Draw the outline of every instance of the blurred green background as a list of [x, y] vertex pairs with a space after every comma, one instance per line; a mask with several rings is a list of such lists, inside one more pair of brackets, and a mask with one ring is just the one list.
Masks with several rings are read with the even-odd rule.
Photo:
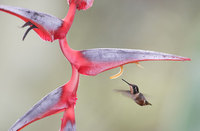
[[[93, 7], [86, 11], [78, 11], [75, 18], [73, 25], [68, 35], [68, 41], [71, 47], [78, 50], [92, 48], [123, 48], [140, 49], [157, 51], [179, 55], [191, 58], [192, 62], [141, 62], [145, 69], [140, 69], [134, 64], [125, 65], [123, 75], [119, 78], [111, 81], [108, 77], [116, 73], [120, 69], [115, 69], [105, 72], [93, 77], [85, 76], [81, 75], [76, 110], [76, 122], [78, 131], [134, 131], [196, 131], [200, 130], [200, 59], [200, 0], [106, 0], [94, 0]], [[0, 12], [0, 105], [1, 109], [0, 114], [0, 130], [5, 131], [33, 105], [44, 96], [51, 91], [67, 82], [70, 78], [71, 74], [71, 69], [70, 65], [61, 52], [58, 41], [52, 43], [42, 41], [33, 30], [30, 32], [24, 41], [21, 40], [26, 29], [22, 29], [19, 27], [25, 23], [16, 17]], [[51, 14], [59, 18], [63, 18], [66, 14], [68, 9], [67, 0], [0, 0], [0, 4], [17, 6]], [[132, 100], [127, 98], [120, 94], [114, 92], [113, 89], [129, 89], [128, 85], [121, 81], [121, 77], [132, 83], [136, 84], [140, 87], [140, 91], [148, 95], [148, 99], [154, 106], [141, 107], [135, 104]], [[62, 113], [38, 121], [23, 129], [25, 131], [56, 131], [60, 128]]]

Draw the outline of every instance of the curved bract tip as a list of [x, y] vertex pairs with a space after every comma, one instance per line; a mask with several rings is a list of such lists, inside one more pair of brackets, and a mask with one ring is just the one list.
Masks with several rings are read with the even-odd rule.
[[141, 61], [190, 61], [190, 58], [188, 58], [171, 54], [164, 53], [152, 51], [143, 50], [131, 49], [127, 49], [107, 48], [98, 48], [96, 49], [91, 49], [80, 51], [81, 57], [85, 60], [81, 63], [79, 60], [80, 65], [78, 65], [79, 67], [79, 71], [81, 74], [88, 75], [96, 75], [104, 71], [130, 63], [136, 63], [136, 64]]
[[43, 13], [31, 10], [18, 7], [14, 7], [5, 5], [0, 5], [0, 11], [1, 11], [14, 15], [18, 17], [26, 22], [28, 22], [33, 23], [31, 24], [37, 27], [37, 28], [32, 29], [44, 40], [49, 41], [53, 41], [60, 38], [59, 37], [57, 30], [58, 32], [59, 28], [61, 28], [63, 24], [63, 20], [57, 18], [53, 16]]

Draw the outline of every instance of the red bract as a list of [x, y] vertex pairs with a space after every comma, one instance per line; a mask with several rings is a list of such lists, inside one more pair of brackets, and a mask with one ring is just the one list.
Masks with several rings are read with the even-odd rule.
[[[71, 78], [69, 82], [63, 86], [56, 89], [50, 93], [42, 99], [36, 104], [23, 116], [19, 119], [17, 121], [9, 130], [10, 131], [18, 131], [20, 130], [31, 123], [35, 121], [54, 114], [64, 111], [65, 112], [63, 116], [62, 122], [61, 131], [68, 131], [63, 129], [67, 128], [71, 128], [75, 129], [75, 123], [74, 108], [77, 99], [76, 94], [79, 82], [79, 74], [76, 68], [72, 65], [72, 74]], [[76, 130], [71, 130], [74, 131]]]
[[73, 3], [77, 4], [76, 5], [78, 10], [87, 10], [89, 8], [93, 5], [93, 1], [95, 0], [67, 0], [68, 4], [71, 5]]
[[121, 66], [130, 63], [137, 63], [141, 61], [157, 61], [161, 60], [168, 61], [186, 61], [191, 60], [188, 58], [159, 52], [141, 50], [129, 49], [106, 48], [102, 48], [83, 50], [79, 51], [71, 49], [68, 44], [66, 38], [59, 40], [60, 44], [60, 46], [65, 56], [78, 70], [80, 74], [86, 75], [93, 76], [98, 74], [104, 71]]
[[53, 41], [57, 39], [61, 39], [65, 37], [71, 26], [73, 21], [76, 10], [76, 8], [75, 4], [71, 4], [70, 9], [69, 7], [69, 12], [66, 17], [62, 20], [50, 15], [43, 13], [37, 12], [32, 10], [16, 7], [7, 6], [3, 5], [0, 5], [0, 11], [3, 11], [11, 14], [16, 16], [20, 18], [26, 22], [22, 27], [29, 26], [31, 26], [30, 27], [25, 34], [23, 38], [24, 39], [29, 31], [32, 29], [44, 40], [49, 41]]

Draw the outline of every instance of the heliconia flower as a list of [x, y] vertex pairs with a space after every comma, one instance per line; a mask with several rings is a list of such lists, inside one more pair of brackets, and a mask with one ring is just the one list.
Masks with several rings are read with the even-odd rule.
[[118, 67], [121, 67], [126, 64], [133, 63], [138, 64], [138, 62], [145, 61], [190, 61], [190, 59], [185, 57], [164, 53], [152, 51], [139, 50], [133, 49], [127, 49], [107, 48], [102, 48], [83, 50], [79, 51], [71, 49], [68, 44], [66, 38], [59, 40], [61, 49], [62, 49], [63, 53], [68, 60], [76, 67], [81, 74], [86, 75], [93, 76], [105, 71], [108, 70]]
[[121, 75], [123, 71], [123, 65], [131, 63], [137, 64], [142, 61], [156, 61], [160, 60], [173, 61], [189, 61], [189, 58], [158, 52], [141, 50], [129, 49], [103, 48], [83, 50], [80, 51], [71, 49], [68, 44], [66, 39], [66, 35], [70, 28], [73, 22], [76, 10], [77, 9], [81, 10], [85, 10], [92, 6], [94, 0], [68, 0], [69, 10], [67, 16], [62, 20], [50, 15], [23, 8], [0, 5], [0, 10], [11, 14], [16, 16], [20, 18], [26, 22], [22, 27], [30, 26], [24, 35], [23, 40], [32, 28], [43, 40], [52, 41], [59, 39], [60, 46], [66, 58], [68, 59], [72, 66], [72, 76], [69, 82], [63, 86], [54, 90], [46, 96], [35, 105], [8, 130], [11, 131], [18, 131], [31, 123], [35, 121], [54, 114], [64, 111], [61, 127], [60, 131], [76, 131], [75, 122], [75, 118], [74, 109], [76, 102], [76, 94], [78, 86], [79, 80], [79, 73], [85, 75], [93, 76], [105, 71], [118, 67], [122, 70], [116, 75], [111, 77], [112, 79], [117, 77]]
[[17, 121], [9, 130], [10, 131], [20, 131], [21, 129], [35, 121], [54, 114], [59, 113], [64, 111], [64, 114], [62, 119], [62, 123], [60, 131], [74, 131], [76, 130], [75, 125], [75, 119], [74, 108], [77, 99], [76, 94], [79, 82], [79, 74], [76, 68], [72, 65], [72, 75], [70, 81], [66, 84], [65, 85], [54, 90], [42, 99], [36, 104], [23, 116], [19, 119]]
[[69, 8], [69, 10], [67, 16], [62, 20], [50, 15], [43, 13], [38, 12], [31, 10], [18, 7], [7, 6], [5, 5], [0, 5], [0, 11], [5, 11], [3, 12], [9, 13], [16, 16], [20, 18], [26, 22], [22, 27], [30, 26], [24, 35], [23, 40], [24, 40], [29, 31], [32, 29], [44, 40], [48, 41], [52, 41], [51, 42], [57, 39], [61, 39], [65, 37], [71, 26], [73, 21], [76, 10], [76, 5], [72, 3]]
[[75, 3], [77, 5], [77, 9], [80, 10], [86, 10], [92, 6], [94, 1], [95, 0], [67, 0], [67, 1], [70, 6], [71, 3]]
[[180, 61], [185, 61], [190, 60], [189, 58], [163, 53], [158, 52], [141, 50], [127, 49], [106, 48], [92, 49], [79, 51], [71, 49], [68, 45], [66, 39], [61, 40], [60, 41], [60, 45], [63, 52], [66, 57], [70, 62], [72, 66], [72, 75], [70, 81], [65, 85], [54, 90], [41, 100], [34, 106], [22, 117], [8, 130], [11, 131], [18, 131], [31, 123], [35, 121], [54, 114], [64, 111], [64, 115], [63, 115], [61, 127], [60, 131], [76, 131], [75, 118], [74, 109], [76, 102], [76, 94], [78, 86], [79, 80], [79, 73], [86, 75], [96, 75], [104, 71], [117, 67], [121, 67], [126, 64], [131, 63], [137, 63], [141, 61], [159, 60]]

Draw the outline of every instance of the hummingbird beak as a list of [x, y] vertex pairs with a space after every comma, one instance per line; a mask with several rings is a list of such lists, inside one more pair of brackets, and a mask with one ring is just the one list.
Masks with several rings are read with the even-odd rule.
[[130, 86], [132, 85], [123, 79], [122, 80]]
[[133, 94], [133, 90], [132, 85], [123, 79], [122, 80], [129, 85], [131, 94]]

